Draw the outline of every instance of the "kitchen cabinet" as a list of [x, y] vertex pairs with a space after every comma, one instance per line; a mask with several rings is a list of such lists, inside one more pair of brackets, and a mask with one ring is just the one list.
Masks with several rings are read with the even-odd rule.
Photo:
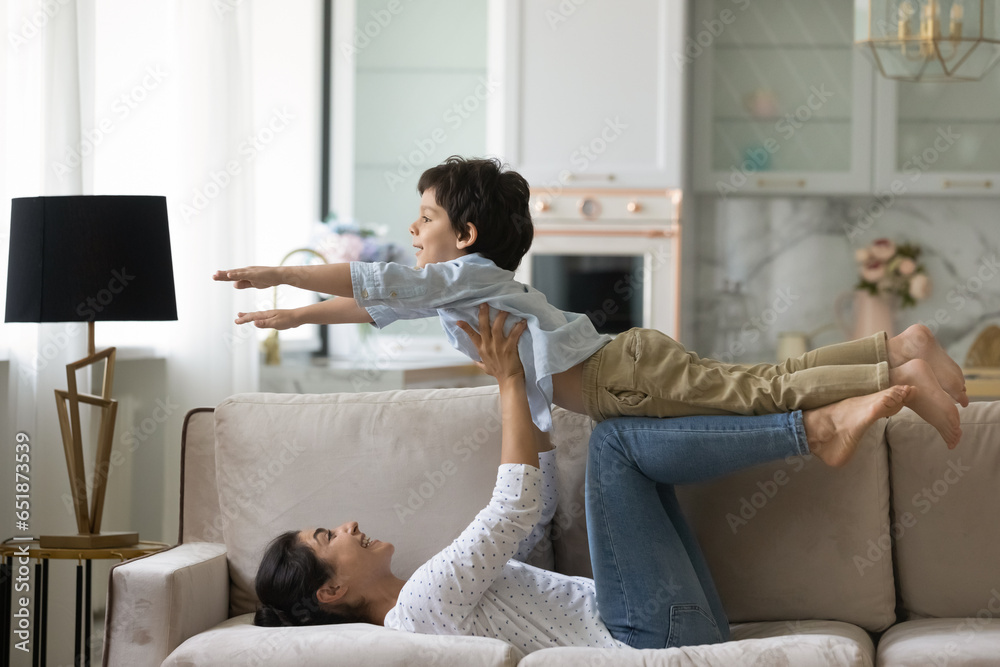
[[995, 67], [983, 80], [975, 82], [922, 83], [896, 82], [878, 76], [876, 91], [876, 119], [875, 171], [877, 192], [938, 194], [967, 196], [1000, 194], [1000, 67]]
[[724, 196], [739, 193], [848, 193], [869, 191], [871, 184], [872, 103], [873, 67], [853, 45], [853, 3], [848, 0], [794, 3], [781, 0], [698, 0], [692, 30], [685, 43], [685, 57], [693, 62], [694, 128], [693, 151], [696, 190]]
[[496, 36], [491, 49], [491, 71], [498, 72], [503, 82], [503, 102], [497, 105], [496, 148], [535, 188], [590, 187], [664, 188], [683, 184], [685, 74], [687, 66], [682, 51], [687, 22], [687, 3], [679, 0], [504, 0], [491, 3], [491, 34]]

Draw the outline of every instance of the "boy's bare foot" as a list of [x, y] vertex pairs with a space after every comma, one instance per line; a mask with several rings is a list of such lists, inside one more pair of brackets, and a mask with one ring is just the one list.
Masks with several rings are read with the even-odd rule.
[[956, 446], [961, 436], [960, 420], [957, 408], [949, 396], [940, 386], [930, 364], [922, 359], [913, 359], [895, 368], [889, 369], [889, 377], [891, 385], [909, 385], [913, 387], [905, 403], [909, 407], [915, 411], [918, 415], [937, 429], [950, 449]]
[[830, 467], [840, 467], [846, 464], [853, 455], [861, 439], [870, 426], [880, 418], [892, 416], [899, 412], [913, 388], [908, 386], [894, 386], [874, 394], [850, 398], [824, 407], [803, 411], [803, 422], [810, 451]]
[[929, 364], [940, 386], [958, 403], [965, 407], [969, 404], [964, 375], [958, 364], [948, 356], [927, 326], [920, 324], [909, 326], [905, 331], [889, 340], [887, 345], [889, 368], [896, 368], [913, 359], [922, 359]]

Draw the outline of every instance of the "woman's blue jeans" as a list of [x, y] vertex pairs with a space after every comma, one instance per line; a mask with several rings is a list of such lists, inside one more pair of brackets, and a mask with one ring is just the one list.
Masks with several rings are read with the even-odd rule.
[[674, 485], [703, 482], [755, 465], [797, 455], [809, 455], [801, 411], [751, 417], [727, 416], [667, 418], [617, 418], [598, 423], [590, 439], [586, 486], [586, 506], [589, 543], [600, 616], [614, 637], [635, 648], [661, 648], [722, 642], [730, 639], [729, 623], [697, 539], [682, 514], [674, 492]]

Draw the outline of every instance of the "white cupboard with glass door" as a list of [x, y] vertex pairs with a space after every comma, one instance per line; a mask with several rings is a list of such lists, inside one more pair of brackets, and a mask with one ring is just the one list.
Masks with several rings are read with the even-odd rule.
[[975, 196], [1000, 194], [1000, 66], [994, 68], [981, 81], [967, 82], [927, 83], [898, 82], [878, 77], [876, 91], [875, 189], [880, 192]]
[[719, 195], [758, 193], [860, 193], [871, 189], [872, 96], [873, 68], [853, 44], [853, 4], [850, 0], [797, 2], [779, 0], [698, 0], [692, 30], [685, 43], [685, 56], [693, 62], [694, 127], [693, 154], [696, 190]]

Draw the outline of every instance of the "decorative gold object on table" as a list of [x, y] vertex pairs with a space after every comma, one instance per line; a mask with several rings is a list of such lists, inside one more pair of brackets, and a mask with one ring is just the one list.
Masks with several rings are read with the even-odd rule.
[[965, 360], [965, 367], [1000, 367], [1000, 326], [990, 325], [980, 333], [971, 346]]
[[[262, 349], [264, 353], [266, 365], [281, 365], [281, 358], [279, 338], [279, 332], [275, 328], [262, 343]], [[278, 265], [283, 266], [293, 256], [299, 253], [305, 253], [310, 254], [320, 259], [323, 264], [327, 264], [326, 258], [318, 252], [310, 248], [298, 248], [287, 253]], [[273, 309], [277, 309], [278, 294], [277, 296], [278, 285], [273, 287]]]
[[[97, 352], [95, 346], [95, 322], [88, 322], [88, 356], [67, 365], [67, 390], [55, 389], [58, 415], [70, 481], [79, 534], [53, 536], [41, 535], [40, 548], [106, 548], [133, 545], [139, 541], [138, 533], [133, 531], [101, 533], [101, 524], [118, 402], [111, 398], [113, 382], [116, 348], [110, 347]], [[84, 468], [79, 405], [81, 402], [96, 406], [100, 409], [100, 422], [92, 489], [91, 505], [88, 513], [86, 505], [87, 492]], [[106, 358], [100, 397], [78, 392], [75, 372]]]

